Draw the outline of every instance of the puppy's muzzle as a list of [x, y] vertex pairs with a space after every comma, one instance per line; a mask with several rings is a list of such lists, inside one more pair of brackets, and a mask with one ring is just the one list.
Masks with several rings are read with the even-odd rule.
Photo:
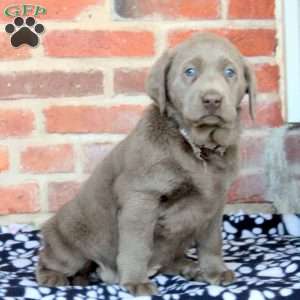
[[212, 92], [208, 93], [205, 93], [201, 98], [202, 103], [207, 112], [207, 113], [212, 115], [216, 113], [217, 111], [221, 106], [223, 101], [223, 97], [220, 93], [216, 92]]

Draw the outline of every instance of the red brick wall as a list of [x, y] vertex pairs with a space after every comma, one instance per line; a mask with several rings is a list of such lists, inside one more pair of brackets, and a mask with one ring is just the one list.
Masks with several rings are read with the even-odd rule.
[[[171, 47], [197, 31], [212, 31], [226, 36], [235, 43], [254, 65], [258, 80], [257, 124], [250, 122], [247, 112], [243, 114], [245, 129], [242, 144], [242, 168], [240, 177], [229, 192], [229, 203], [271, 201], [267, 197], [270, 180], [266, 179], [264, 167], [267, 153], [275, 149], [267, 149], [268, 138], [283, 126], [279, 81], [281, 77], [280, 42], [277, 37], [278, 23], [275, 16], [275, 0], [127, 0], [99, 0], [55, 1], [37, 0], [29, 3], [44, 5], [48, 10], [47, 15], [38, 19], [47, 29], [41, 36], [41, 45], [34, 50], [26, 45], [14, 50], [10, 45], [8, 35], [2, 30], [0, 37], [0, 215], [31, 213], [30, 218], [53, 211], [71, 198], [78, 189], [79, 185], [92, 170], [96, 160], [100, 159], [133, 128], [149, 101], [144, 92], [144, 81], [148, 70], [165, 47]], [[293, 165], [299, 164], [300, 134], [294, 130], [288, 137], [286, 142], [279, 140], [286, 148], [286, 160]], [[0, 21], [3, 26], [12, 20], [0, 14]], [[0, 3], [0, 10], [13, 2], [6, 0]], [[12, 1], [20, 4], [24, 1]]]

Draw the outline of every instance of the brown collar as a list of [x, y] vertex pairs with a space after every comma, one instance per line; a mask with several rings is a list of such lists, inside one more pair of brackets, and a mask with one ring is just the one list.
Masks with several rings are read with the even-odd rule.
[[208, 145], [202, 144], [204, 145], [198, 145], [193, 142], [188, 132], [185, 128], [181, 128], [179, 129], [181, 134], [189, 145], [190, 145], [193, 151], [196, 158], [202, 161], [208, 161], [209, 155], [214, 154], [222, 157], [227, 149], [225, 147], [217, 144], [215, 145]]

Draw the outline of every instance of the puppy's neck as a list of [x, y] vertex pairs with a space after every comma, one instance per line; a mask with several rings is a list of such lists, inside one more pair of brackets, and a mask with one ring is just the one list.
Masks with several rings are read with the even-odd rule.
[[214, 126], [204, 126], [200, 128], [191, 127], [186, 124], [185, 123], [181, 115], [177, 112], [171, 106], [167, 111], [167, 116], [170, 121], [173, 122], [180, 134], [189, 145], [193, 151], [194, 155], [199, 159], [204, 161], [207, 160], [209, 155], [213, 154], [222, 157], [226, 151], [228, 147], [232, 145], [237, 143], [238, 138], [240, 130], [239, 129], [238, 122], [233, 126], [229, 128], [225, 128]]

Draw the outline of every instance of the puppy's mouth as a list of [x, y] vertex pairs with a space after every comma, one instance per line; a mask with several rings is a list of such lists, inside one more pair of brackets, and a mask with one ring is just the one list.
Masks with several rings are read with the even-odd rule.
[[192, 125], [195, 127], [201, 127], [209, 125], [210, 126], [214, 125], [216, 126], [220, 126], [224, 124], [225, 122], [224, 118], [218, 115], [212, 114], [208, 114], [203, 116]]

